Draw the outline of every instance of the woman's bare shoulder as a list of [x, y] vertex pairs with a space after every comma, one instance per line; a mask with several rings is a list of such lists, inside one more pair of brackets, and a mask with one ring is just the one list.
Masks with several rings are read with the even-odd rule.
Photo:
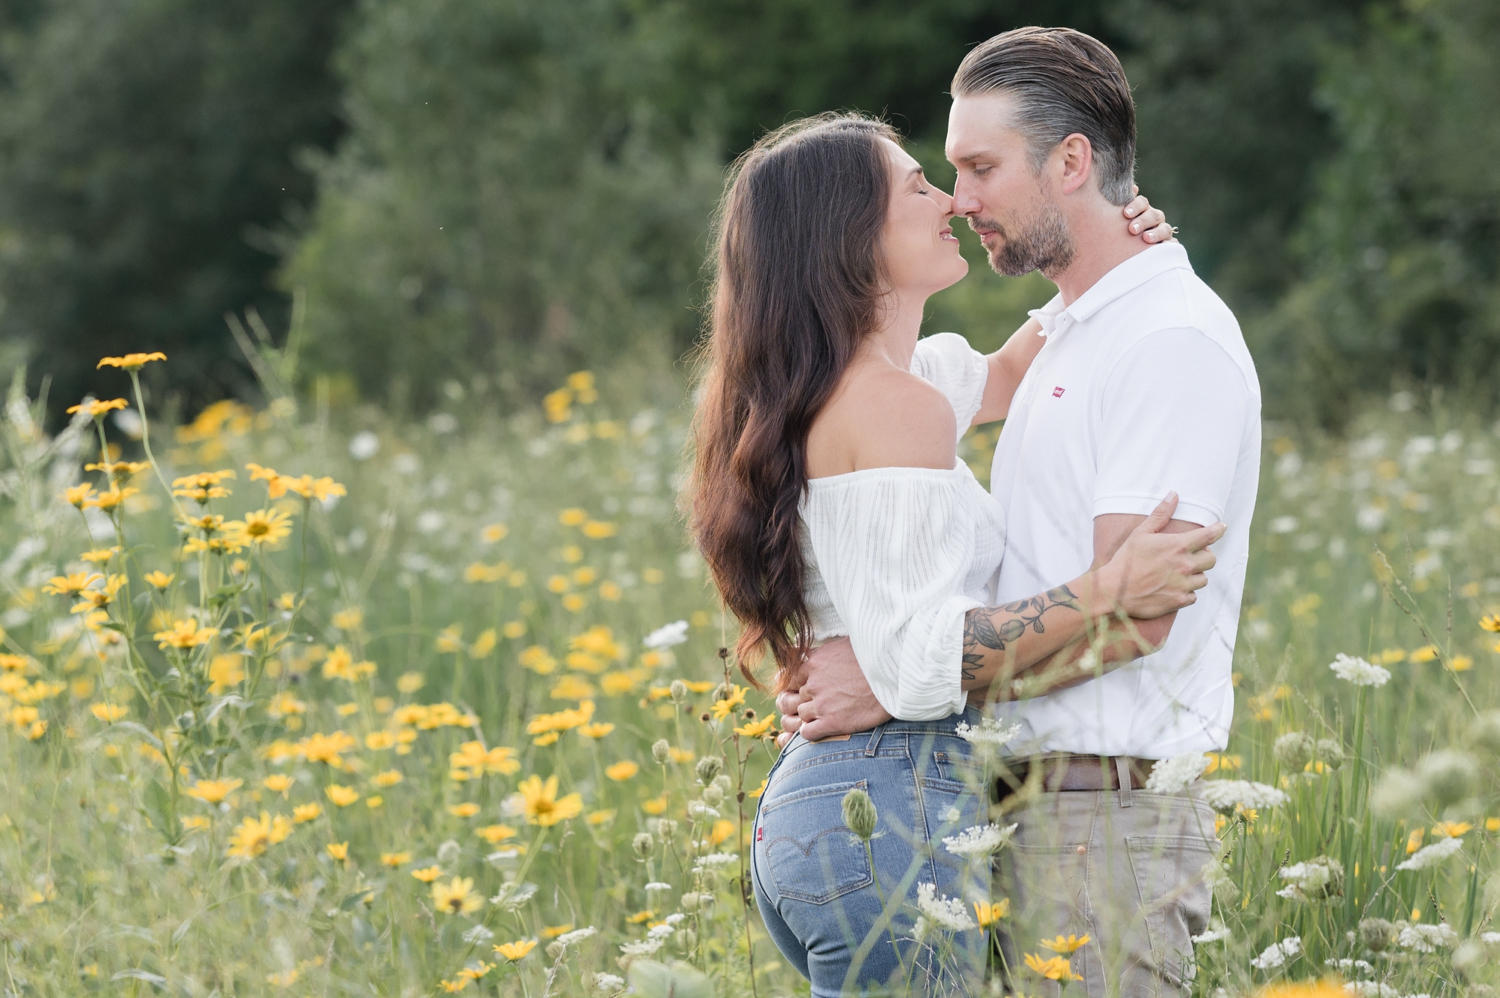
[[839, 455], [838, 468], [827, 474], [884, 467], [952, 469], [956, 462], [957, 421], [951, 403], [936, 387], [915, 375], [892, 368], [875, 368], [852, 372], [813, 429], [820, 439], [810, 439], [810, 463], [819, 453]]

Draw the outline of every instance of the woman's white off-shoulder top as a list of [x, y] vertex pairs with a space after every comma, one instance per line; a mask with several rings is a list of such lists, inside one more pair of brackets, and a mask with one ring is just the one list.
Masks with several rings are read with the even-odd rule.
[[[961, 460], [952, 470], [895, 467], [870, 469], [810, 480], [800, 509], [803, 550], [807, 568], [804, 591], [816, 642], [847, 635], [877, 699], [894, 717], [904, 720], [937, 720], [963, 709], [966, 697], [959, 684], [964, 618], [969, 609], [992, 604], [1004, 546], [1005, 522], [1001, 507]], [[954, 406], [961, 436], [977, 413], [987, 377], [987, 361], [956, 334], [937, 334], [919, 341], [911, 370], [943, 389]]]

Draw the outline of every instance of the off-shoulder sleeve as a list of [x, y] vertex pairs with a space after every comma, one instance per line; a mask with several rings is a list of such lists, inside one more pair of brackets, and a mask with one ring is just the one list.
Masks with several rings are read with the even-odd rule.
[[962, 635], [965, 613], [983, 603], [964, 594], [963, 587], [973, 554], [977, 514], [962, 493], [961, 476], [929, 469], [893, 468], [856, 473], [843, 483], [823, 485], [804, 508], [812, 549], [829, 596], [847, 631], [857, 658], [879, 703], [895, 717], [904, 720], [937, 720], [963, 708], [965, 697], [960, 685]]
[[967, 431], [980, 408], [988, 375], [988, 362], [986, 356], [972, 348], [963, 336], [953, 333], [938, 333], [918, 341], [912, 359], [911, 372], [933, 384], [947, 396], [956, 413], [960, 437]]

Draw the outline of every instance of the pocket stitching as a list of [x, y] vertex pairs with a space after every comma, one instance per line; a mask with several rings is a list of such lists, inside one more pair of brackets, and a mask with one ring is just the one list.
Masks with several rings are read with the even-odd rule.
[[[826, 893], [814, 894], [794, 889], [784, 889], [773, 867], [771, 877], [779, 895], [784, 898], [821, 905], [874, 882], [867, 855], [860, 854], [858, 861], [863, 869], [862, 878], [857, 881], [836, 886]], [[841, 833], [854, 834], [845, 826], [841, 825], [823, 831], [810, 840], [806, 850], [801, 849], [798, 840], [790, 836], [781, 836], [766, 844], [766, 853], [769, 866], [771, 847], [781, 842], [791, 842], [803, 855], [805, 859], [810, 859], [814, 848], [821, 839], [831, 834]]]
[[1185, 852], [1202, 852], [1205, 862], [1211, 861], [1216, 852], [1217, 844], [1196, 836], [1150, 835], [1126, 837], [1126, 849], [1141, 906], [1142, 917], [1150, 950], [1160, 958], [1162, 972], [1179, 987], [1189, 981], [1188, 968], [1194, 958], [1190, 926], [1186, 926], [1188, 933], [1188, 948], [1186, 952], [1169, 954], [1165, 949], [1165, 940], [1155, 938], [1166, 930], [1164, 926], [1153, 926], [1153, 922], [1166, 918], [1168, 904], [1179, 907], [1188, 893], [1203, 882], [1201, 866], [1178, 890], [1155, 897], [1155, 889], [1148, 893], [1137, 858], [1141, 856], [1143, 861], [1153, 857], [1149, 854], [1167, 846], [1176, 846]]
[[776, 798], [761, 805], [760, 814], [765, 815], [772, 813], [784, 805], [827, 795], [844, 794], [853, 789], [868, 789], [868, 780], [860, 780], [803, 789]]

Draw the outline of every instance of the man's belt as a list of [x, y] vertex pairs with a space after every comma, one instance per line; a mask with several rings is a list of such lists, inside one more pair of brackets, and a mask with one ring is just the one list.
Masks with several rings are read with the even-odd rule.
[[1124, 757], [1105, 757], [1086, 755], [1059, 755], [1041, 756], [1026, 766], [1040, 766], [1042, 770], [1042, 789], [1046, 792], [1090, 791], [1121, 790], [1121, 773], [1129, 778], [1129, 789], [1143, 789], [1155, 761]]

